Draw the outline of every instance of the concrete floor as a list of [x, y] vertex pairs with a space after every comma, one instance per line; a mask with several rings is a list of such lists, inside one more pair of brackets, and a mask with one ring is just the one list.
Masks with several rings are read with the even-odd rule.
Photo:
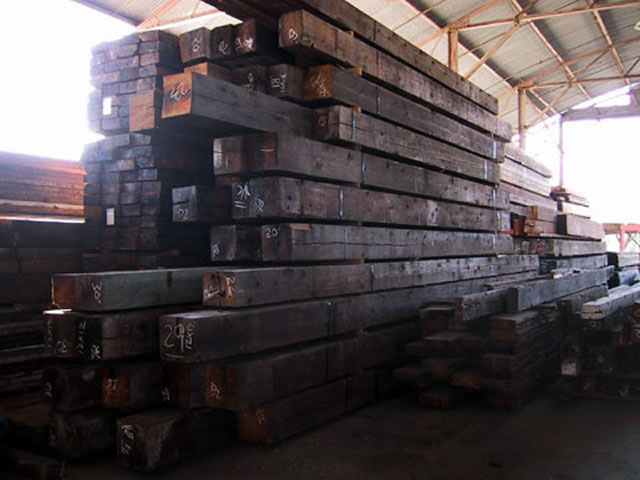
[[[640, 479], [640, 405], [629, 403], [580, 400], [568, 407], [558, 406], [551, 397], [543, 396], [516, 413], [496, 412], [471, 404], [449, 411], [423, 410], [418, 407], [413, 396], [405, 395], [365, 409], [313, 431], [298, 436], [277, 447], [263, 448], [241, 445], [181, 464], [163, 472], [152, 474], [153, 478], [189, 480], [241, 479], [245, 480], [264, 479], [404, 479], [473, 480], [494, 479], [541, 480]], [[111, 461], [104, 460], [96, 463], [69, 465], [68, 479], [98, 480], [109, 479], [127, 480], [151, 477], [120, 468]]]

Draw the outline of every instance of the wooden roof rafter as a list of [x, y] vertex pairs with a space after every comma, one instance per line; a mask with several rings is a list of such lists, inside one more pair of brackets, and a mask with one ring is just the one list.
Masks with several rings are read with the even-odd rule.
[[461, 31], [483, 28], [488, 28], [507, 25], [511, 24], [515, 22], [530, 24], [540, 20], [564, 17], [571, 15], [582, 14], [589, 14], [598, 13], [602, 11], [623, 8], [640, 6], [640, 0], [629, 0], [627, 1], [610, 4], [596, 4], [593, 1], [591, 7], [580, 8], [556, 11], [552, 12], [535, 13], [520, 17], [497, 19], [484, 22], [461, 24], [456, 28]]
[[[594, 10], [593, 15], [594, 19], [598, 26], [607, 44], [610, 48], [610, 52], [615, 62], [619, 72], [624, 78], [625, 72], [624, 65], [619, 54], [617, 50], [613, 45], [613, 41], [608, 29], [603, 19], [601, 14], [599, 10]], [[585, 0], [589, 7], [593, 8], [596, 0]], [[625, 85], [630, 85], [629, 79], [624, 79]]]

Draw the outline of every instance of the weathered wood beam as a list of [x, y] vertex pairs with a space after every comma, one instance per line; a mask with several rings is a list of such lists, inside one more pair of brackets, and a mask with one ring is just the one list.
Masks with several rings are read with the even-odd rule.
[[[506, 0], [491, 0], [478, 7], [470, 12], [442, 27], [437, 29], [437, 31], [425, 38], [415, 43], [417, 47], [421, 48], [433, 40], [448, 32], [455, 31], [457, 32], [457, 27], [467, 25], [473, 17], [489, 9], [500, 3], [504, 2]], [[421, 12], [421, 16], [425, 14]]]
[[[448, 35], [448, 65], [450, 69], [457, 73], [458, 71], [458, 48], [459, 36], [457, 30], [449, 30]], [[479, 67], [482, 65], [478, 65], [478, 69]], [[469, 76], [466, 77], [468, 80]]]

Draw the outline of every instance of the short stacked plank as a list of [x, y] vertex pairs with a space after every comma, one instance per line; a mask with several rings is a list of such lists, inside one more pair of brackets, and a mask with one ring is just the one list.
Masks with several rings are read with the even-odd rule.
[[454, 406], [467, 396], [481, 397], [489, 405], [496, 408], [517, 409], [531, 399], [540, 388], [552, 380], [559, 370], [564, 312], [560, 306], [562, 302], [576, 294], [606, 295], [606, 268], [576, 272], [557, 277], [542, 275], [516, 281], [487, 283], [485, 292], [461, 296], [453, 302], [437, 302], [420, 311], [423, 339], [406, 345], [406, 352], [419, 359], [418, 363], [402, 367], [394, 372], [395, 378], [420, 390], [419, 401], [423, 406], [445, 408]]
[[157, 95], [162, 85], [162, 75], [182, 71], [177, 38], [165, 32], [154, 31], [129, 35], [117, 41], [102, 44], [94, 48], [92, 62], [92, 81], [96, 88], [90, 97], [89, 116], [92, 127], [107, 137], [86, 147], [82, 159], [86, 170], [85, 205], [87, 220], [85, 235], [85, 271], [120, 269], [195, 266], [206, 262], [208, 243], [196, 241], [203, 230], [191, 225], [177, 230], [171, 226], [171, 189], [177, 185], [186, 185], [211, 172], [210, 164], [200, 161], [203, 156], [211, 155], [211, 145], [191, 145], [186, 147], [173, 141], [173, 135], [164, 131], [130, 134], [130, 119], [145, 113], [143, 108], [133, 104], [138, 95]]
[[83, 171], [82, 166], [75, 162], [54, 159], [29, 155], [5, 152], [0, 152], [0, 218], [45, 219], [68, 221], [83, 221]]
[[640, 303], [640, 284], [630, 286], [624, 285], [610, 289], [608, 294], [591, 301], [583, 302], [574, 319], [572, 330], [565, 341], [564, 359], [562, 363], [562, 376], [556, 385], [556, 393], [559, 399], [566, 401], [579, 397], [633, 400], [640, 399]]
[[616, 287], [622, 285], [630, 285], [637, 282], [640, 277], [640, 253], [636, 252], [607, 252], [608, 264], [614, 268], [614, 272], [609, 284], [610, 287]]

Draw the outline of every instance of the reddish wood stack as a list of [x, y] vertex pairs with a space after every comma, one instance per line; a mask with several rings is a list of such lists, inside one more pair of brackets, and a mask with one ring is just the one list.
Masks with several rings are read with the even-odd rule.
[[640, 385], [638, 381], [640, 369], [640, 290], [640, 285], [629, 286], [625, 285], [610, 289], [607, 295], [594, 300], [588, 299], [575, 305], [571, 332], [566, 338], [561, 372], [562, 376], [556, 385], [556, 394], [562, 400], [571, 400], [578, 396], [584, 397], [628, 400], [637, 401], [640, 397]]
[[21, 154], [5, 152], [0, 152], [0, 218], [23, 218], [81, 221], [83, 217], [83, 168], [79, 163]]

